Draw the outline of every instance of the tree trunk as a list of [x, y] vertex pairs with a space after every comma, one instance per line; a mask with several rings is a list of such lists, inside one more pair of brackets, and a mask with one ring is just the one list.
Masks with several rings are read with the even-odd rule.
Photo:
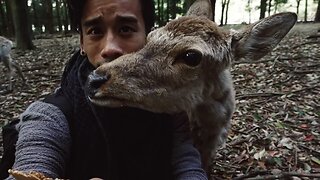
[[248, 0], [247, 4], [249, 15], [249, 24], [251, 24], [251, 0]]
[[297, 4], [296, 11], [297, 17], [299, 15], [299, 11], [300, 3], [301, 0], [296, 0]]
[[265, 16], [267, 5], [267, 0], [261, 0], [260, 3], [260, 15], [259, 19], [261, 19], [265, 18]]
[[226, 4], [226, 0], [222, 0], [221, 4], [222, 6], [221, 13], [220, 26], [223, 26], [224, 17], [224, 13]]
[[44, 14], [45, 12], [44, 18], [46, 18], [44, 25], [45, 25], [45, 32], [51, 34], [55, 33], [54, 32], [53, 14], [52, 9], [52, 4], [51, 0], [43, 0], [42, 3], [43, 1], [43, 6], [45, 11]]
[[316, 13], [314, 21], [316, 22], [320, 22], [320, 0], [318, 0], [318, 4]]
[[30, 25], [28, 16], [27, 12], [27, 0], [8, 0], [10, 1], [10, 5], [12, 9], [12, 14], [15, 32], [16, 42], [16, 47], [19, 49], [25, 50], [34, 48], [34, 46], [32, 42], [29, 30], [30, 30]]
[[171, 19], [175, 19], [176, 18], [177, 10], [177, 0], [172, 0], [170, 11], [171, 15]]
[[183, 7], [184, 12], [186, 13], [191, 5], [193, 1], [189, 0], [184, 0]]
[[5, 6], [4, 2], [1, 0], [0, 1], [0, 35], [6, 36], [7, 34], [7, 27], [6, 16], [4, 8]]
[[7, 28], [7, 32], [8, 32], [7, 36], [14, 36], [15, 32], [14, 27], [12, 16], [12, 11], [10, 1], [12, 0], [6, 0], [4, 1], [5, 3], [6, 10], [7, 14], [6, 12], [7, 17], [6, 15]]
[[215, 21], [215, 8], [216, 0], [211, 0], [211, 5], [212, 9], [213, 19], [211, 20]]
[[33, 24], [35, 28], [35, 31], [39, 33], [43, 32], [42, 31], [42, 28], [39, 20], [38, 9], [35, 1], [32, 1], [31, 5], [33, 10]]
[[66, 0], [62, 0], [63, 6], [63, 24], [65, 33], [66, 33], [70, 30], [69, 28], [69, 24], [71, 24], [71, 30], [75, 32], [77, 31], [76, 27], [74, 27], [73, 23], [68, 23], [70, 22], [68, 9], [68, 2], [67, 4]]
[[308, 11], [307, 13], [308, 0], [305, 0], [305, 8], [304, 21], [307, 22], [307, 17]]
[[62, 26], [60, 12], [60, 4], [61, 6], [60, 0], [55, 0], [56, 4], [56, 15], [57, 21], [59, 32], [63, 31], [62, 30]]
[[156, 5], [157, 9], [157, 24], [159, 27], [161, 20], [161, 15], [160, 4], [160, 0], [157, 0], [157, 7]]
[[227, 0], [226, 8], [225, 15], [225, 21], [224, 25], [228, 24], [227, 23], [228, 17], [228, 12], [229, 8], [230, 0]]
[[272, 0], [269, 0], [268, 5], [268, 16], [272, 15], [271, 14], [271, 12]]
[[166, 18], [165, 22], [168, 22], [169, 20], [170, 11], [169, 13], [170, 10], [170, 1], [172, 0], [167, 0], [166, 14]]
[[164, 21], [164, 15], [165, 17], [164, 12], [164, 0], [161, 0], [161, 4], [160, 8], [161, 12], [161, 17], [160, 26], [163, 26], [165, 24]]

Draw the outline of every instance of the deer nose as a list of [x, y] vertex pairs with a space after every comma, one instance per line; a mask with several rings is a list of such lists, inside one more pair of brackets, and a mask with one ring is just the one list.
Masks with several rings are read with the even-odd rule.
[[100, 87], [106, 82], [110, 79], [111, 75], [110, 74], [102, 75], [96, 73], [96, 71], [94, 71], [88, 76], [87, 85], [87, 90], [89, 97], [94, 97], [94, 96], [97, 92]]

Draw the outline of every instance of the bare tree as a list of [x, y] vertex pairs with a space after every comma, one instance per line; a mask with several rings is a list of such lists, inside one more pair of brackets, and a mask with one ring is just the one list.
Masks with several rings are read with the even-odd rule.
[[269, 0], [268, 5], [268, 16], [272, 15], [271, 14], [272, 0]]
[[42, 3], [43, 1], [43, 6], [45, 10], [45, 16], [46, 20], [44, 21], [45, 29], [46, 32], [52, 34], [54, 31], [53, 14], [52, 8], [52, 4], [51, 0], [43, 0]]
[[308, 11], [307, 10], [308, 6], [307, 8], [308, 4], [308, 0], [305, 0], [305, 8], [304, 21], [307, 22], [307, 17]]
[[61, 8], [61, 4], [60, 0], [55, 0], [56, 4], [56, 17], [59, 31], [61, 32], [62, 30], [62, 25], [60, 11], [61, 11], [60, 6]]
[[267, 6], [267, 0], [261, 0], [260, 3], [260, 15], [259, 19], [261, 19], [265, 18], [265, 14]]
[[253, 0], [248, 0], [246, 7], [247, 12], [248, 10], [249, 16], [249, 25], [251, 22], [251, 9], [252, 11], [251, 5], [251, 1]]
[[224, 23], [226, 26], [228, 18], [228, 14], [229, 8], [230, 0], [227, 0], [226, 8], [225, 15], [225, 21]]
[[296, 14], [299, 15], [299, 9], [301, 0], [296, 0], [297, 4], [296, 9]]
[[[4, 24], [6, 28], [6, 35], [9, 36], [13, 36], [15, 34], [14, 31], [14, 27], [12, 17], [12, 12], [10, 6], [10, 0], [4, 0], [3, 4], [5, 8], [3, 9], [6, 11], [5, 16], [2, 17], [1, 20]], [[6, 20], [2, 21], [3, 17]]]
[[316, 22], [320, 22], [320, 0], [318, 0], [318, 4], [316, 13], [314, 21]]
[[227, 1], [228, 0], [222, 0], [221, 2], [222, 10], [221, 8], [221, 13], [220, 26], [223, 26], [224, 22], [223, 24], [224, 18], [225, 9]]
[[215, 21], [215, 8], [216, 0], [211, 0], [212, 14], [213, 12], [212, 16], [213, 16], [212, 20]]
[[28, 13], [27, 8], [28, 8], [27, 4], [27, 0], [10, 0], [10, 6], [12, 9], [12, 14], [15, 32], [16, 42], [16, 47], [19, 49], [32, 49], [35, 47], [34, 46], [31, 39], [31, 33], [33, 32], [30, 32], [31, 28], [31, 24], [29, 22]]

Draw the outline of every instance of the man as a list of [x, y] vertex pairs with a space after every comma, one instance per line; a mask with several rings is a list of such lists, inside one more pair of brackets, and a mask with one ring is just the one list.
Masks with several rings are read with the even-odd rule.
[[154, 5], [152, 0], [71, 0], [69, 4], [73, 13], [73, 19], [79, 29], [80, 34], [81, 50], [73, 56], [66, 67], [61, 80], [61, 86], [54, 95], [47, 98], [44, 102], [38, 101], [32, 104], [28, 108], [21, 116], [21, 121], [18, 125], [19, 135], [16, 148], [16, 159], [12, 169], [27, 171], [37, 171], [54, 178], [83, 179], [98, 178], [114, 180], [143, 179], [154, 180], [187, 179], [207, 179], [201, 165], [199, 154], [193, 146], [189, 135], [187, 119], [181, 115], [173, 116], [165, 114], [157, 114], [142, 110], [127, 107], [119, 108], [105, 108], [93, 106], [86, 98], [85, 84], [88, 74], [102, 63], [111, 61], [124, 54], [136, 51], [143, 47], [146, 41], [146, 35], [151, 29], [154, 19]]

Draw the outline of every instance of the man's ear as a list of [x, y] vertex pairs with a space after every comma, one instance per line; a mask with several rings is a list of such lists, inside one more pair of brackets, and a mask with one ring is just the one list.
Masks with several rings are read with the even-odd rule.
[[80, 51], [84, 51], [83, 46], [83, 35], [81, 31], [80, 33]]
[[210, 0], [196, 0], [190, 7], [187, 13], [186, 12], [186, 16], [204, 16], [211, 20], [213, 19], [213, 16], [211, 4]]
[[297, 21], [297, 15], [294, 13], [289, 12], [285, 13], [279, 13], [263, 19], [254, 24], [242, 32], [238, 32], [232, 33], [232, 40], [231, 44], [234, 54], [236, 60], [242, 58], [250, 59], [253, 60], [257, 60], [261, 58], [271, 51], [285, 36], [291, 29]]

